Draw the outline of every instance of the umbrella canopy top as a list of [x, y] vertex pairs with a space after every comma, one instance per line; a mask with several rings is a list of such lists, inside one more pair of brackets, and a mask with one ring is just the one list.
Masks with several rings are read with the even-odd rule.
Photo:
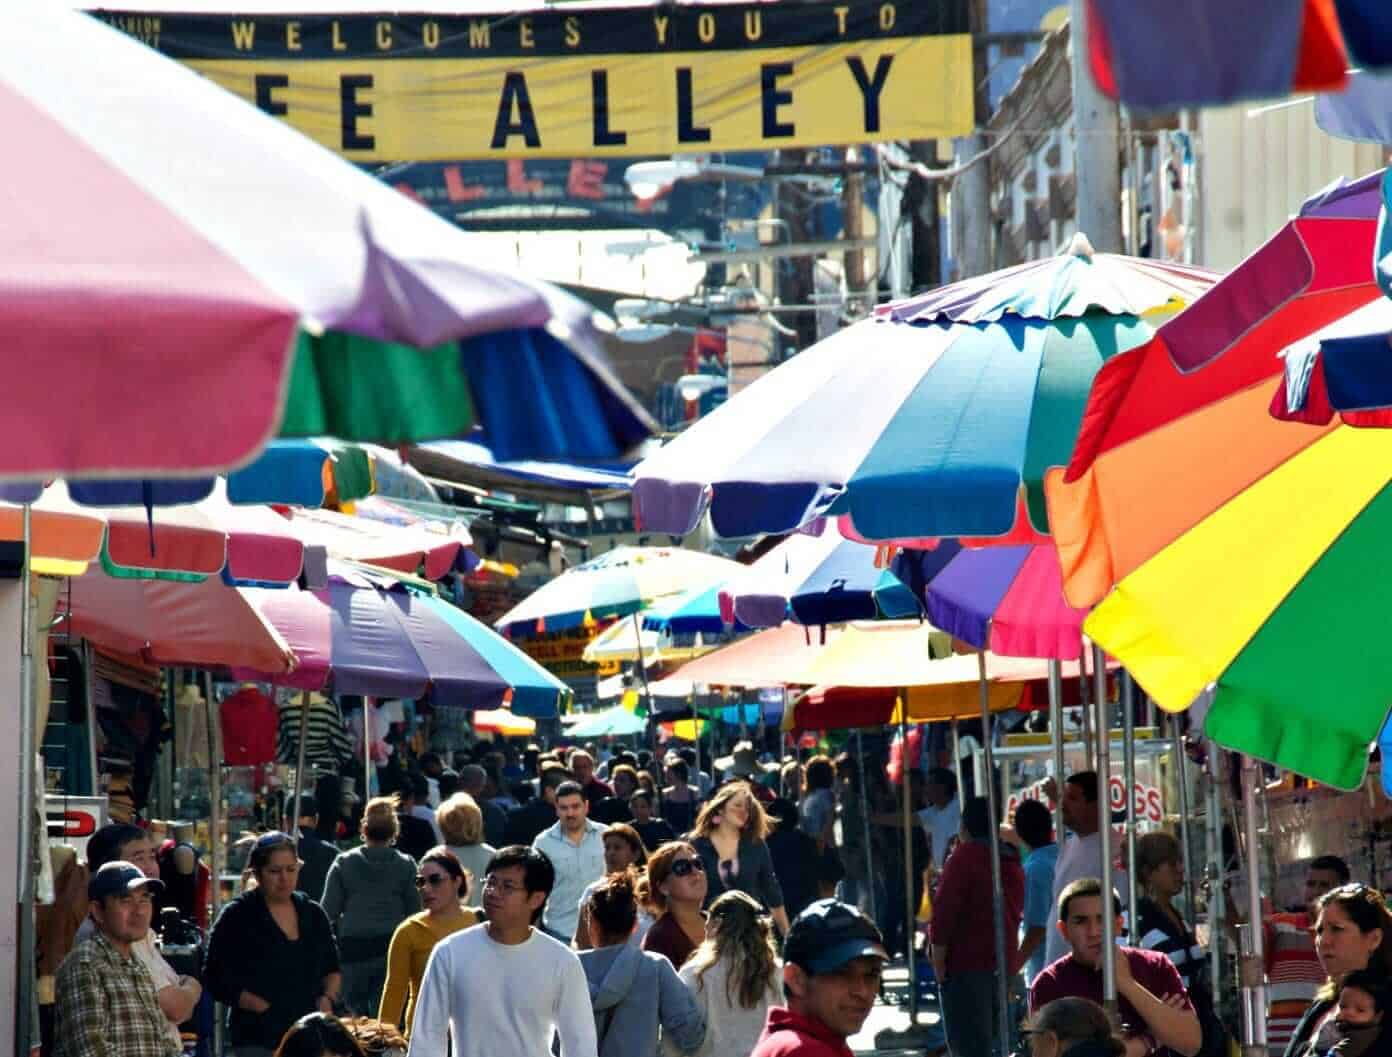
[[785, 625], [755, 633], [684, 665], [673, 674], [653, 684], [655, 693], [670, 684], [684, 694], [691, 684], [744, 687], [770, 687], [788, 685], [811, 685], [816, 680], [807, 678], [807, 668], [828, 642], [833, 642], [842, 633], [839, 628], [808, 629], [794, 624]]
[[706, 587], [725, 582], [744, 568], [724, 557], [674, 547], [617, 547], [570, 570], [539, 588], [497, 621], [495, 626], [510, 636], [524, 637], [576, 627], [611, 616], [624, 616], [635, 613], [657, 600], [699, 587]]
[[1206, 269], [1142, 258], [1095, 252], [1086, 236], [1079, 232], [1060, 254], [965, 280], [877, 308], [876, 316], [898, 322], [925, 323], [946, 321], [975, 323], [996, 322], [1010, 315], [1033, 319], [1051, 320], [1096, 312], [1113, 315], [1145, 316], [1158, 311], [1175, 311], [1190, 303], [1214, 282], [1218, 275]]
[[620, 705], [585, 715], [567, 729], [567, 736], [578, 740], [610, 736], [625, 736], [645, 733], [647, 726], [647, 719]]

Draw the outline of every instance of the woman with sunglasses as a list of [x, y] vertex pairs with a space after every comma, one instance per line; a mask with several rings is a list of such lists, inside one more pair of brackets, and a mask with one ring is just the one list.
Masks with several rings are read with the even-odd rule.
[[338, 954], [328, 918], [320, 905], [295, 890], [300, 864], [295, 839], [283, 832], [262, 834], [250, 851], [249, 866], [257, 884], [224, 906], [211, 933], [204, 981], [215, 999], [229, 1008], [229, 1041], [235, 1057], [269, 1057], [295, 1020], [313, 1012], [331, 1013], [340, 999], [341, 980]]
[[763, 1030], [769, 1006], [781, 1004], [782, 973], [771, 923], [754, 899], [741, 891], [725, 892], [712, 903], [706, 921], [706, 938], [678, 974], [706, 1016], [706, 1038], [695, 1057], [745, 1057], [753, 1050]]
[[[1318, 899], [1315, 932], [1316, 953], [1329, 980], [1300, 1020], [1285, 1051], [1285, 1057], [1319, 1057], [1316, 1041], [1325, 1022], [1337, 1018], [1339, 1011], [1337, 999], [1339, 981], [1347, 974], [1356, 970], [1370, 970], [1384, 980], [1392, 980], [1392, 916], [1379, 892], [1363, 884], [1346, 884], [1329, 891]], [[1381, 1053], [1392, 1037], [1385, 1028], [1382, 1036], [1374, 1049]]]
[[701, 809], [692, 832], [692, 843], [703, 860], [708, 878], [707, 904], [725, 891], [738, 890], [750, 895], [768, 911], [782, 933], [786, 934], [789, 924], [783, 892], [776, 875], [766, 839], [770, 831], [768, 817], [747, 783], [737, 780], [722, 786]]
[[385, 978], [388, 949], [398, 924], [422, 908], [415, 884], [416, 870], [414, 860], [393, 846], [400, 829], [394, 800], [386, 796], [367, 801], [361, 823], [362, 845], [339, 855], [327, 876], [322, 904], [338, 936], [344, 972], [345, 1001], [352, 1013], [371, 1016], [378, 1010]]
[[1128, 1049], [1116, 1033], [1106, 1013], [1101, 1006], [1085, 998], [1069, 997], [1054, 1000], [1041, 1007], [1024, 1031], [1029, 1043], [1030, 1057], [1124, 1057]]
[[377, 1018], [394, 1026], [402, 1026], [404, 1013], [404, 1033], [409, 1038], [417, 998], [429, 956], [437, 943], [454, 933], [479, 923], [479, 914], [463, 905], [468, 893], [468, 883], [464, 868], [455, 854], [443, 845], [428, 851], [421, 861], [414, 879], [424, 910], [409, 917], [398, 926], [392, 938], [387, 957], [386, 977]]
[[365, 1057], [364, 1051], [352, 1034], [339, 1018], [330, 1014], [316, 1013], [301, 1018], [287, 1031], [273, 1057]]
[[695, 848], [687, 842], [669, 842], [649, 856], [646, 878], [639, 886], [639, 899], [649, 907], [656, 919], [641, 943], [642, 949], [666, 956], [674, 968], [679, 969], [705, 938], [705, 920], [702, 909], [707, 891], [707, 880], [704, 863]]
[[590, 894], [582, 915], [588, 926], [590, 948], [579, 953], [594, 1011], [598, 1057], [625, 1057], [658, 1054], [659, 1033], [675, 1053], [690, 1054], [701, 1045], [706, 1029], [705, 1018], [666, 957], [655, 952], [639, 950], [629, 942], [637, 923], [638, 902], [635, 893], [635, 875], [627, 871], [608, 874]]

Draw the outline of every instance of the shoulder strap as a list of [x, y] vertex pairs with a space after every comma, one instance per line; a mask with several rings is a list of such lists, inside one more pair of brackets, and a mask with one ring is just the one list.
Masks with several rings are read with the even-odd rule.
[[612, 1024], [617, 1006], [611, 1006], [606, 1012], [602, 1027], [598, 1036], [596, 1050], [597, 1053], [602, 1053], [605, 1040]]

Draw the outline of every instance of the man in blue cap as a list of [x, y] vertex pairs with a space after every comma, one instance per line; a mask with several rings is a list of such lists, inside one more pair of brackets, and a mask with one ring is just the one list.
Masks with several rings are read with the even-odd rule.
[[90, 939], [77, 945], [64, 960], [56, 976], [55, 1057], [177, 1057], [181, 1049], [171, 1040], [150, 973], [132, 950], [132, 945], [148, 936], [153, 910], [153, 895], [164, 891], [163, 882], [148, 877], [131, 862], [117, 860], [101, 866], [89, 880], [90, 915], [97, 929]]
[[763, 1033], [750, 1057], [852, 1057], [846, 1040], [860, 1031], [879, 993], [883, 965], [890, 960], [877, 927], [856, 907], [834, 899], [823, 899], [812, 903], [792, 921], [784, 945], [784, 993], [787, 1006], [770, 1008]]

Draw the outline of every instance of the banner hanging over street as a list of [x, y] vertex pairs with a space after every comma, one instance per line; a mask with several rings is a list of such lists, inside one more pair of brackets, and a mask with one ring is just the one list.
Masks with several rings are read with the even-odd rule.
[[660, 155], [947, 137], [968, 133], [972, 126], [972, 63], [966, 0], [845, 2], [550, 10], [493, 16], [384, 15], [296, 16], [173, 14], [127, 11], [93, 12], [357, 162]]

